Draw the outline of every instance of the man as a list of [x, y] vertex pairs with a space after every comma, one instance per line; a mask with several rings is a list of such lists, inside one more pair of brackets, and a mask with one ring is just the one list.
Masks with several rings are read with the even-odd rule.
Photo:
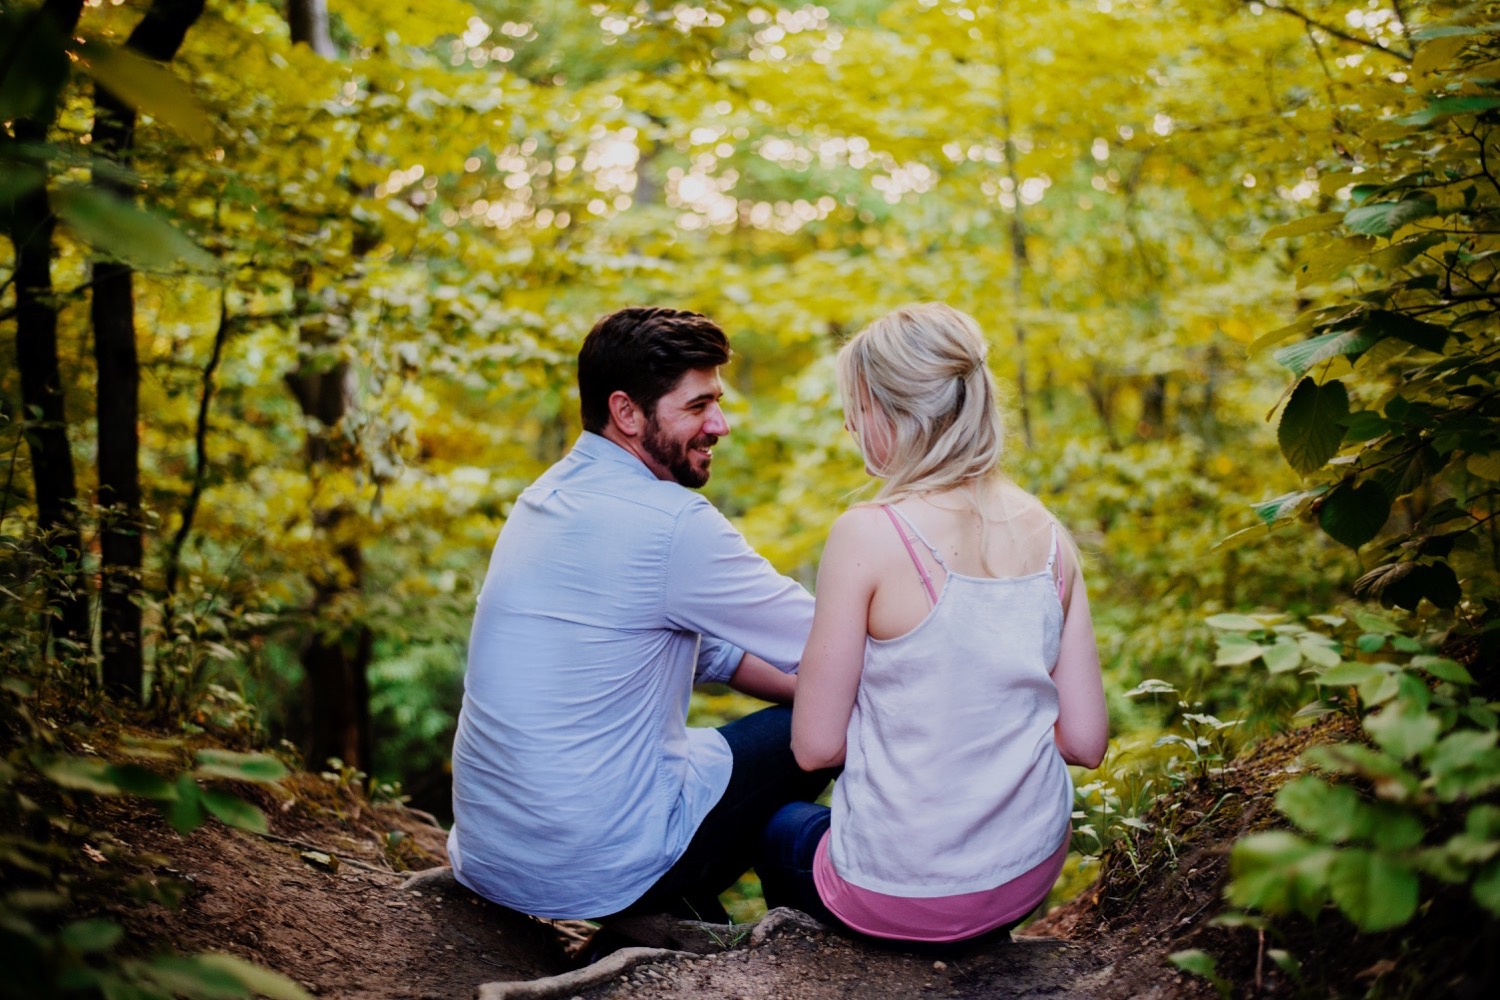
[[592, 919], [627, 912], [665, 912], [719, 922], [727, 919], [716, 897], [753, 864], [760, 832], [781, 804], [816, 798], [831, 774], [804, 775], [790, 753], [790, 711], [783, 703], [714, 730], [685, 726], [693, 682], [721, 681], [764, 700], [790, 702], [814, 604], [804, 589], [776, 573], [705, 498], [691, 490], [709, 479], [713, 445], [730, 430], [722, 411], [719, 369], [731, 356], [724, 332], [702, 315], [662, 308], [629, 308], [603, 318], [588, 335], [578, 357], [578, 380], [584, 431], [570, 453], [521, 494], [500, 535], [478, 601], [453, 760], [455, 824], [448, 844], [457, 879], [489, 899], [535, 916]]

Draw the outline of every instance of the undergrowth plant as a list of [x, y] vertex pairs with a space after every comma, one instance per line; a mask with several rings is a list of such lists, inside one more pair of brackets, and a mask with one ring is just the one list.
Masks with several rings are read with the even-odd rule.
[[198, 749], [185, 769], [180, 762], [190, 754], [180, 739], [120, 739], [108, 759], [80, 750], [99, 737], [84, 726], [57, 727], [38, 689], [15, 675], [0, 681], [0, 728], [10, 749], [0, 761], [0, 869], [6, 889], [0, 899], [0, 997], [103, 997], [107, 1000], [151, 1000], [267, 997], [306, 1000], [307, 993], [285, 976], [225, 954], [140, 956], [126, 940], [125, 928], [113, 920], [92, 915], [120, 896], [175, 907], [188, 886], [149, 871], [151, 860], [82, 818], [97, 812], [88, 805], [94, 798], [131, 796], [154, 801], [174, 830], [187, 835], [212, 817], [240, 829], [264, 833], [267, 820], [257, 807], [218, 785], [225, 781], [271, 783], [286, 775], [281, 763], [267, 756], [214, 749]]
[[[264, 813], [228, 788], [231, 783], [273, 784], [288, 773], [280, 762], [266, 755], [190, 745], [190, 736], [133, 735], [115, 720], [123, 713], [100, 695], [91, 658], [49, 639], [51, 618], [43, 595], [54, 589], [26, 537], [0, 534], [0, 565], [6, 569], [5, 603], [0, 605], [0, 892], [0, 997], [30, 1000], [41, 997], [119, 1000], [229, 1000], [254, 996], [306, 1000], [309, 994], [287, 977], [226, 954], [147, 954], [108, 913], [129, 901], [175, 907], [190, 886], [158, 873], [162, 859], [143, 854], [109, 833], [100, 800], [133, 798], [153, 803], [173, 829], [186, 836], [212, 818], [257, 834], [267, 831]], [[176, 732], [200, 731], [190, 710], [179, 721]]]
[[1321, 694], [1321, 706], [1357, 717], [1367, 742], [1348, 742], [1314, 748], [1303, 759], [1314, 770], [1287, 783], [1276, 795], [1276, 807], [1297, 829], [1263, 832], [1243, 839], [1233, 849], [1228, 897], [1233, 904], [1274, 914], [1300, 913], [1311, 918], [1330, 905], [1363, 932], [1379, 932], [1407, 925], [1441, 884], [1462, 887], [1482, 912], [1500, 918], [1500, 718], [1463, 664], [1435, 652], [1435, 636], [1417, 636], [1384, 616], [1357, 608], [1347, 616], [1318, 616], [1316, 630], [1268, 616], [1220, 616], [1213, 624], [1226, 631], [1219, 648], [1244, 662], [1259, 660], [1270, 670], [1298, 669]]

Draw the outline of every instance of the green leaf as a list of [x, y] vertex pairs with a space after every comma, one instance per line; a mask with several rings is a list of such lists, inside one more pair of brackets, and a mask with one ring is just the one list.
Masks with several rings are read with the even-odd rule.
[[1494, 915], [1500, 916], [1500, 860], [1495, 860], [1485, 866], [1471, 884], [1471, 891], [1476, 901]]
[[1322, 501], [1319, 521], [1322, 528], [1329, 536], [1356, 551], [1376, 536], [1389, 518], [1391, 503], [1384, 490], [1377, 482], [1369, 481], [1356, 485], [1346, 479], [1333, 489]]
[[1288, 783], [1276, 794], [1276, 807], [1300, 828], [1324, 841], [1338, 843], [1354, 840], [1366, 841], [1389, 851], [1407, 850], [1421, 842], [1424, 832], [1423, 824], [1415, 815], [1386, 803], [1370, 802], [1348, 785], [1334, 785], [1316, 776], [1303, 776]]
[[261, 783], [273, 783], [287, 776], [287, 769], [279, 760], [266, 754], [242, 753], [216, 749], [205, 749], [197, 752], [196, 757], [198, 764], [195, 774], [199, 777], [213, 777]]
[[95, 248], [141, 269], [165, 272], [183, 270], [212, 271], [217, 261], [188, 237], [158, 215], [98, 189], [77, 187], [61, 187], [55, 192], [54, 203], [58, 215]]
[[1310, 378], [1303, 378], [1295, 388], [1283, 411], [1278, 428], [1278, 441], [1284, 456], [1297, 472], [1307, 474], [1320, 468], [1337, 453], [1343, 436], [1342, 423], [1349, 414], [1348, 393], [1342, 382], [1335, 380], [1321, 386]]
[[1360, 810], [1364, 804], [1355, 790], [1345, 785], [1331, 785], [1317, 777], [1309, 775], [1290, 780], [1275, 796], [1276, 807], [1301, 829], [1326, 841], [1343, 842], [1368, 833], [1369, 819]]
[[1386, 636], [1374, 633], [1363, 633], [1356, 639], [1356, 647], [1361, 653], [1372, 654], [1378, 652], [1386, 646], [1388, 640]]
[[6, 158], [0, 158], [0, 211], [4, 210], [19, 198], [43, 186], [48, 177], [44, 171], [30, 164], [17, 162]]
[[1297, 669], [1302, 663], [1303, 655], [1297, 643], [1283, 638], [1279, 638], [1273, 643], [1264, 647], [1262, 655], [1269, 672], [1276, 674], [1288, 672]]
[[1365, 729], [1378, 744], [1399, 759], [1407, 760], [1427, 750], [1434, 745], [1442, 729], [1441, 720], [1426, 711], [1406, 709], [1405, 705], [1398, 703], [1389, 705], [1379, 712], [1366, 717], [1363, 723]]
[[203, 803], [211, 814], [226, 824], [245, 831], [258, 834], [267, 833], [269, 829], [265, 815], [259, 808], [232, 794], [215, 789], [201, 789], [201, 795]]
[[1336, 854], [1333, 849], [1313, 843], [1289, 831], [1272, 831], [1246, 837], [1235, 844], [1231, 856], [1232, 880], [1226, 891], [1226, 896], [1234, 906], [1257, 908], [1273, 914], [1282, 914], [1295, 911], [1311, 917], [1321, 908], [1327, 896], [1328, 871]]
[[235, 1000], [252, 996], [251, 990], [239, 977], [233, 969], [217, 963], [203, 961], [209, 956], [200, 955], [180, 956], [163, 955], [151, 960], [142, 970], [157, 985], [168, 990], [173, 994], [197, 1000]]
[[1353, 612], [1354, 621], [1361, 629], [1367, 632], [1391, 635], [1400, 631], [1399, 627], [1385, 618], [1373, 612], [1360, 607]]
[[1339, 355], [1356, 358], [1379, 341], [1380, 337], [1362, 328], [1330, 332], [1296, 343], [1275, 352], [1272, 358], [1299, 378], [1303, 376], [1317, 363]]
[[1469, 24], [1439, 22], [1415, 27], [1410, 34], [1414, 41], [1425, 41], [1450, 37], [1470, 37], [1495, 33], [1495, 25], [1483, 23]]
[[1221, 642], [1214, 663], [1218, 666], [1231, 666], [1252, 662], [1263, 654], [1263, 647], [1257, 643], [1246, 641], [1231, 642], [1226, 640]]
[[1344, 217], [1345, 225], [1352, 231], [1365, 235], [1381, 237], [1388, 236], [1408, 223], [1438, 214], [1437, 198], [1425, 191], [1407, 196], [1399, 201], [1368, 204], [1351, 209]]
[[1337, 905], [1361, 930], [1368, 933], [1392, 929], [1408, 922], [1415, 913], [1418, 902], [1418, 878], [1409, 864], [1384, 854], [1355, 848], [1339, 852], [1328, 873], [1330, 894]]
[[111, 921], [100, 919], [90, 919], [70, 923], [59, 932], [59, 939], [67, 947], [79, 953], [87, 954], [107, 951], [113, 948], [124, 936], [124, 929]]
[[1249, 631], [1260, 630], [1266, 627], [1264, 623], [1248, 615], [1229, 613], [1220, 613], [1208, 617], [1204, 620], [1211, 628], [1230, 631]]
[[40, 763], [40, 770], [50, 780], [61, 787], [104, 795], [117, 795], [122, 791], [111, 772], [111, 767], [101, 760], [71, 756], [62, 756]]
[[165, 778], [139, 765], [129, 764], [107, 767], [107, 773], [118, 789], [123, 792], [157, 800], [169, 800], [175, 798], [176, 794], [175, 786]]
[[1269, 525], [1296, 512], [1307, 499], [1326, 493], [1326, 488], [1321, 487], [1311, 490], [1290, 492], [1274, 498], [1253, 504], [1252, 508], [1265, 524]]
[[172, 800], [165, 810], [165, 814], [169, 822], [177, 832], [184, 835], [201, 826], [206, 819], [203, 804], [201, 790], [190, 774], [181, 774], [176, 783], [176, 798]]
[[1438, 679], [1460, 684], [1471, 685], [1475, 683], [1474, 678], [1462, 665], [1448, 658], [1426, 654], [1411, 657], [1411, 665]]
[[231, 955], [219, 953], [205, 953], [195, 957], [200, 968], [213, 970], [234, 978], [249, 994], [276, 1000], [312, 1000], [311, 996], [294, 981], [281, 974]]
[[1261, 236], [1262, 243], [1329, 230], [1337, 226], [1343, 220], [1343, 212], [1325, 212], [1272, 227]]
[[96, 80], [127, 105], [160, 120], [202, 146], [213, 139], [213, 126], [184, 83], [165, 66], [125, 48], [108, 46], [90, 41], [82, 47], [84, 66]]
[[1134, 688], [1125, 693], [1124, 697], [1135, 697], [1147, 695], [1176, 694], [1176, 688], [1169, 683], [1156, 678], [1149, 678], [1144, 680]]
[[1168, 959], [1171, 964], [1184, 971], [1204, 978], [1214, 982], [1219, 978], [1215, 959], [1204, 951], [1195, 949], [1174, 952], [1168, 955]]
[[1342, 661], [1339, 644], [1324, 637], [1309, 634], [1305, 634], [1297, 638], [1298, 646], [1304, 658], [1318, 666], [1326, 668], [1337, 667]]
[[1452, 332], [1449, 328], [1416, 319], [1405, 314], [1386, 310], [1373, 310], [1365, 315], [1362, 325], [1372, 330], [1380, 337], [1395, 337], [1428, 352], [1442, 353]]
[[1449, 733], [1438, 742], [1426, 760], [1430, 773], [1428, 781], [1441, 801], [1480, 797], [1500, 785], [1500, 749], [1496, 749], [1497, 732], [1466, 729]]
[[1316, 683], [1328, 686], [1339, 686], [1358, 685], [1382, 678], [1386, 673], [1376, 664], [1355, 661], [1341, 662], [1319, 673], [1316, 677]]
[[1359, 410], [1350, 414], [1345, 429], [1344, 439], [1348, 442], [1362, 442], [1375, 439], [1390, 431], [1392, 425], [1378, 412], [1370, 410]]
[[1331, 771], [1358, 775], [1370, 781], [1376, 795], [1383, 799], [1400, 802], [1409, 798], [1419, 790], [1419, 781], [1403, 767], [1401, 762], [1383, 751], [1360, 744], [1340, 744], [1313, 748], [1305, 755], [1310, 762]]
[[1500, 107], [1500, 97], [1473, 95], [1475, 96], [1444, 96], [1431, 99], [1427, 107], [1421, 110], [1396, 118], [1398, 124], [1414, 126], [1428, 125], [1440, 119], [1460, 114], [1469, 114]]

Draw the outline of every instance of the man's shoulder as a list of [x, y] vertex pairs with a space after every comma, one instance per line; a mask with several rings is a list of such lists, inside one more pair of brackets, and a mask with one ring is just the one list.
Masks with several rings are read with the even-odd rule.
[[670, 519], [677, 519], [685, 513], [717, 513], [712, 504], [702, 495], [675, 482], [660, 480], [618, 462], [603, 460], [575, 450], [554, 465], [524, 492], [534, 497], [555, 493], [564, 493], [592, 503], [637, 510], [643, 513], [655, 513]]

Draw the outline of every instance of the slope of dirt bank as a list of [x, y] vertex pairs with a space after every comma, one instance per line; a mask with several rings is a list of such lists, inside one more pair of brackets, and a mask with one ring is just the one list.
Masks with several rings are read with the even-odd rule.
[[[180, 951], [228, 951], [285, 973], [317, 996], [347, 998], [482, 998], [486, 1000], [795, 998], [809, 1000], [1012, 997], [1079, 998], [1196, 998], [1216, 995], [1209, 982], [1171, 967], [1167, 955], [1190, 947], [1209, 951], [1244, 996], [1353, 995], [1430, 973], [1462, 995], [1485, 953], [1500, 954], [1492, 927], [1479, 929], [1453, 959], [1458, 970], [1401, 967], [1419, 960], [1383, 936], [1355, 938], [1336, 919], [1271, 930], [1216, 926], [1230, 845], [1236, 837], [1276, 821], [1271, 796], [1299, 767], [1298, 756], [1310, 743], [1349, 735], [1348, 722], [1332, 719], [1263, 743], [1236, 765], [1159, 803], [1146, 830], [1108, 855], [1095, 886], [1034, 924], [1015, 942], [985, 944], [942, 958], [876, 946], [820, 926], [794, 911], [775, 911], [754, 928], [660, 923], [635, 929], [641, 947], [618, 952], [587, 969], [570, 971], [566, 949], [580, 925], [555, 925], [511, 913], [468, 894], [442, 869], [416, 877], [396, 868], [423, 868], [444, 862], [443, 832], [416, 814], [390, 805], [375, 807], [314, 777], [300, 776], [260, 800], [272, 822], [271, 837], [255, 837], [213, 825], [179, 838], [148, 811], [112, 817], [107, 825], [134, 846], [161, 855], [160, 878], [180, 880], [188, 891], [178, 910], [125, 908], [114, 913], [143, 947], [154, 940]], [[1267, 955], [1297, 933], [1302, 978], [1288, 978]], [[1456, 931], [1434, 924], [1433, 935]]]
[[179, 952], [225, 951], [288, 975], [314, 995], [349, 1000], [469, 1000], [482, 983], [496, 979], [528, 979], [562, 972], [566, 964], [555, 928], [499, 907], [468, 893], [405, 888], [410, 870], [444, 862], [444, 831], [418, 815], [395, 806], [376, 806], [309, 775], [300, 775], [272, 793], [246, 786], [240, 791], [259, 802], [271, 822], [271, 835], [261, 838], [212, 823], [183, 838], [169, 829], [155, 813], [143, 810], [107, 823], [122, 840], [161, 859], [156, 875], [186, 889], [178, 908], [122, 906], [112, 915], [138, 943], [157, 942]]

